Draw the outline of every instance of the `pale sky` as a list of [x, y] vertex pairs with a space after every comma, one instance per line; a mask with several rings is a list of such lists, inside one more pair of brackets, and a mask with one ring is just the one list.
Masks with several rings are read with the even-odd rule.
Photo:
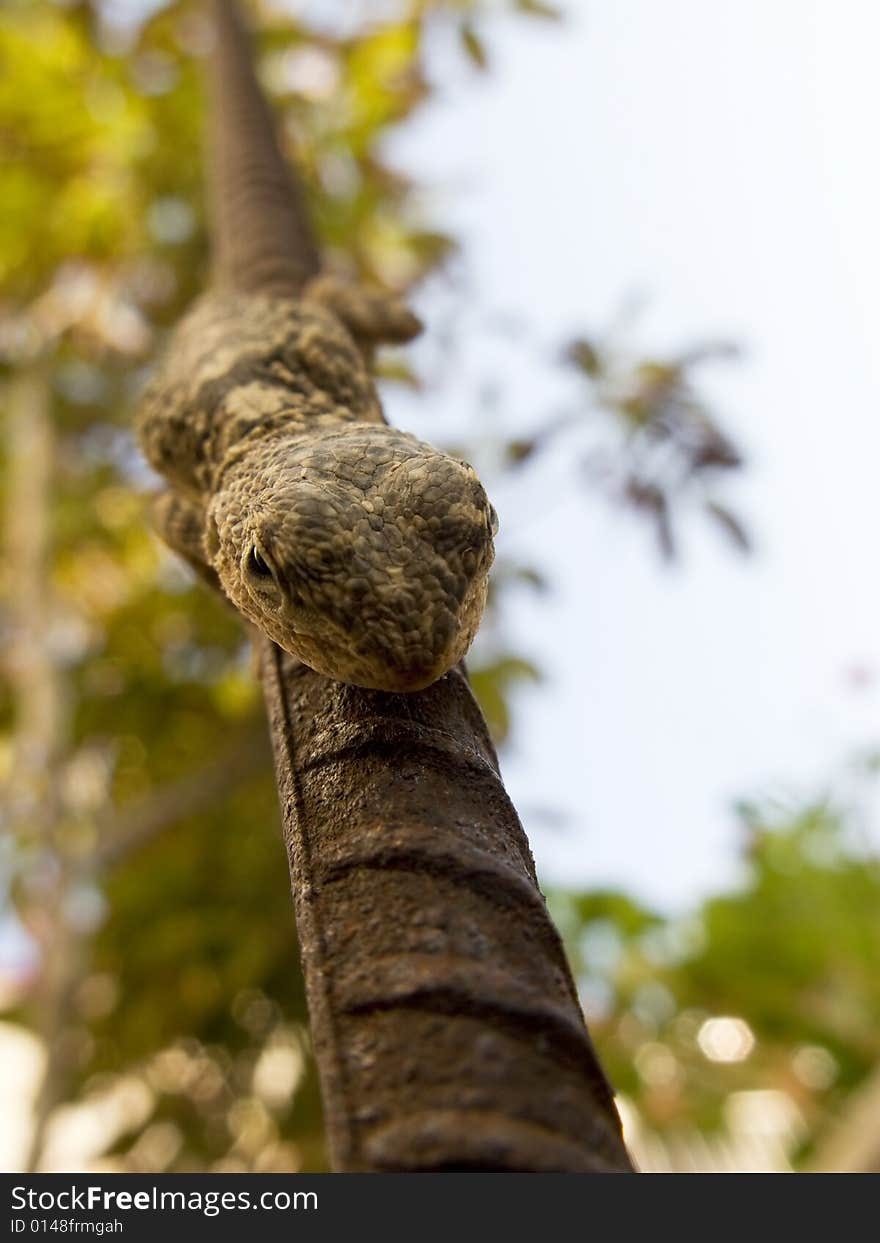
[[[545, 686], [519, 696], [515, 738], [502, 757], [506, 782], [524, 817], [544, 879], [586, 885], [613, 883], [678, 908], [735, 879], [737, 842], [730, 802], [767, 792], [810, 795], [834, 782], [856, 751], [880, 741], [877, 685], [855, 687], [852, 670], [880, 671], [880, 583], [873, 572], [880, 508], [876, 477], [880, 443], [880, 239], [880, 176], [875, 137], [880, 108], [880, 12], [865, 0], [662, 0], [572, 0], [564, 29], [521, 22], [486, 28], [494, 64], [484, 84], [463, 72], [446, 76], [443, 97], [421, 129], [409, 131], [396, 150], [436, 187], [445, 218], [467, 241], [466, 268], [480, 299], [496, 310], [525, 311], [546, 342], [603, 325], [634, 290], [650, 300], [638, 334], [646, 347], [672, 348], [708, 338], [734, 339], [746, 349], [744, 361], [705, 369], [705, 389], [749, 459], [748, 474], [727, 493], [756, 534], [756, 556], [740, 560], [698, 519], [686, 530], [684, 569], [670, 572], [659, 565], [646, 531], [577, 493], [560, 462], [556, 488], [504, 489], [499, 505], [503, 537], [546, 567], [561, 589], [550, 599], [518, 602], [510, 620], [519, 642], [549, 673]], [[547, 407], [543, 376], [517, 373], [518, 406]], [[528, 815], [531, 806], [558, 808], [567, 824], [553, 830]], [[456, 426], [456, 409], [430, 416], [431, 434]], [[399, 401], [400, 420], [424, 435], [425, 421]]]

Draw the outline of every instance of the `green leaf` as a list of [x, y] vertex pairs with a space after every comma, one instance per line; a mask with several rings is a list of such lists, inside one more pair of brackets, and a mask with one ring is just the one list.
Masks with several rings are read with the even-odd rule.
[[463, 49], [474, 66], [481, 71], [486, 71], [488, 67], [488, 57], [484, 42], [478, 34], [471, 23], [463, 22], [459, 28], [459, 36]]
[[541, 674], [537, 667], [523, 658], [505, 655], [488, 664], [469, 671], [471, 686], [482, 708], [494, 739], [500, 743], [507, 737], [510, 727], [510, 716], [509, 697], [514, 687], [521, 682], [540, 682]]

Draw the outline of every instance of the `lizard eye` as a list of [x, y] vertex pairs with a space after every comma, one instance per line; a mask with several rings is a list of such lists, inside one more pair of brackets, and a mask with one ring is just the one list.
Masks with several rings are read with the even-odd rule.
[[272, 578], [272, 570], [257, 548], [253, 547], [250, 552], [247, 563], [249, 572], [255, 577], [260, 578]]
[[489, 509], [489, 519], [490, 531], [493, 536], [497, 534], [499, 529], [499, 521], [497, 513], [493, 505], [490, 504]]

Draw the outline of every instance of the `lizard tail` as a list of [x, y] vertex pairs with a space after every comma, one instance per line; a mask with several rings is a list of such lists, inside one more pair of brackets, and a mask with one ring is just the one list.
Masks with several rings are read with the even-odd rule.
[[266, 292], [295, 295], [320, 269], [319, 253], [308, 222], [304, 196], [281, 152], [270, 111], [255, 77], [248, 38], [233, 0], [212, 0], [216, 37], [210, 68], [211, 117], [209, 135], [210, 201], [212, 212], [214, 277], [218, 285], [244, 293]]

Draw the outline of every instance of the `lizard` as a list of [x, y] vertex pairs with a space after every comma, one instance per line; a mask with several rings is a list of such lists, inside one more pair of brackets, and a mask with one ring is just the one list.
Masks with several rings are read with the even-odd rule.
[[288, 169], [252, 66], [247, 39], [233, 0], [213, 0], [211, 176], [213, 280], [174, 332], [164, 361], [143, 396], [136, 422], [143, 455], [168, 484], [153, 506], [158, 534], [264, 634], [309, 667], [337, 681], [389, 692], [413, 692], [429, 686], [462, 661], [474, 638], [484, 609], [499, 520], [473, 467], [386, 423], [369, 366], [377, 344], [408, 341], [420, 331], [420, 321], [396, 297], [348, 283], [322, 270], [298, 185]]

